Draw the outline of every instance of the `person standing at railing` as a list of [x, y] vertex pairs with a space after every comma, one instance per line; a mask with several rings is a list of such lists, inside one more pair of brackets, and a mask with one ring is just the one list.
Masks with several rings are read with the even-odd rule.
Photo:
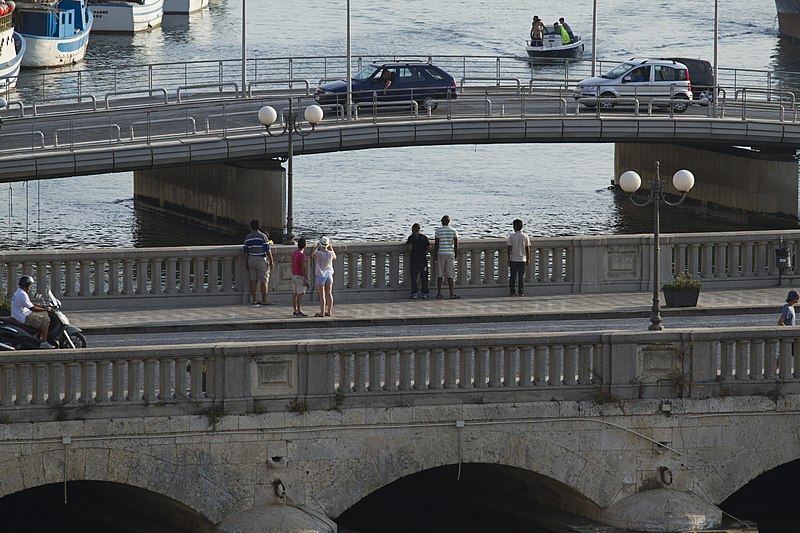
[[[270, 268], [274, 266], [273, 258], [268, 235], [260, 231], [260, 222], [254, 218], [250, 223], [251, 231], [245, 238], [243, 252], [246, 256], [245, 267], [249, 275], [252, 306], [270, 305], [267, 299]], [[260, 287], [261, 300], [256, 300], [256, 293]]]
[[297, 240], [297, 248], [293, 253], [291, 259], [293, 290], [293, 317], [306, 317], [307, 315], [302, 312], [301, 306], [304, 294], [310, 285], [308, 274], [308, 262], [304, 250], [306, 246], [306, 241], [303, 237]]
[[408, 274], [411, 279], [411, 299], [417, 299], [418, 295], [418, 288], [417, 277], [419, 276], [421, 284], [421, 295], [422, 299], [427, 299], [429, 292], [428, 287], [429, 275], [427, 254], [433, 249], [427, 236], [420, 232], [421, 228], [420, 224], [414, 223], [412, 226], [412, 233], [408, 238], [406, 242], [407, 251], [410, 252], [410, 264], [408, 270]]
[[316, 317], [332, 316], [333, 301], [332, 288], [334, 271], [332, 262], [336, 260], [336, 256], [328, 237], [322, 237], [311, 255], [315, 260], [315, 269], [316, 283], [319, 289], [320, 305], [320, 312], [315, 314]]
[[[507, 247], [510, 270], [509, 280], [510, 296], [516, 296], [514, 295], [524, 296], [525, 293], [524, 282], [526, 267], [530, 261], [531, 255], [530, 238], [522, 231], [523, 223], [521, 219], [514, 219], [513, 224], [514, 232], [507, 238]], [[517, 280], [517, 286], [518, 290], [515, 294], [515, 277]]]
[[794, 306], [800, 301], [800, 293], [796, 290], [790, 290], [788, 294], [780, 316], [778, 322], [778, 326], [792, 326], [796, 325]]
[[458, 235], [456, 230], [449, 226], [450, 220], [450, 216], [446, 215], [441, 218], [442, 227], [437, 228], [435, 234], [435, 240], [434, 253], [437, 265], [437, 299], [443, 299], [442, 288], [443, 278], [447, 277], [450, 296], [451, 299], [457, 299], [461, 297], [454, 293], [455, 258], [458, 248]]

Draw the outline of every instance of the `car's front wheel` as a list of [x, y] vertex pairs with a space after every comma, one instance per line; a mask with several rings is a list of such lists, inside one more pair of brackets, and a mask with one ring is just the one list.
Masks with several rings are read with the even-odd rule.
[[601, 109], [610, 109], [616, 107], [616, 95], [610, 92], [601, 93], [598, 104]]
[[689, 105], [688, 98], [684, 95], [675, 95], [672, 106], [674, 112], [679, 113], [683, 113], [688, 109]]

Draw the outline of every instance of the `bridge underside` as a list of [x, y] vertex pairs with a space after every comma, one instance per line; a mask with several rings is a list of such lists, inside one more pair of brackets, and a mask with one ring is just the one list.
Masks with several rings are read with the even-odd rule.
[[746, 222], [749, 217], [798, 219], [798, 164], [790, 152], [767, 152], [745, 148], [707, 145], [701, 148], [675, 144], [615, 143], [615, 172], [616, 180], [625, 170], [635, 170], [642, 176], [643, 188], [649, 189], [650, 181], [656, 177], [655, 161], [659, 161], [661, 165], [661, 178], [665, 181], [666, 190], [674, 192], [671, 183], [672, 175], [678, 170], [687, 168], [695, 175], [695, 185], [688, 195], [690, 205], [700, 206], [703, 212], [711, 214], [723, 214], [727, 217], [740, 219]]

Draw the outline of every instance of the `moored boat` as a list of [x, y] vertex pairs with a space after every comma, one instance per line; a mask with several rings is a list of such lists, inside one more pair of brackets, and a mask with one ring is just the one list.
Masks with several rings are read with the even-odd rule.
[[12, 14], [15, 9], [14, 1], [6, 3], [4, 2], [0, 3], [0, 93], [8, 92], [16, 86], [22, 58], [24, 54], [26, 46], [25, 39], [14, 32], [12, 20]]
[[24, 37], [26, 49], [22, 59], [22, 67], [52, 67], [73, 64], [83, 59], [88, 45], [88, 40], [93, 21], [92, 14], [85, 0], [21, 0], [16, 3], [16, 9], [12, 15], [16, 32]]
[[540, 46], [539, 44], [533, 45], [529, 40], [526, 50], [529, 57], [534, 58], [577, 58], [584, 52], [584, 44], [580, 36], [575, 35], [573, 40], [567, 44], [562, 44], [562, 39], [560, 34], [548, 33], [543, 35]]
[[188, 14], [202, 9], [209, 5], [209, 0], [164, 0], [164, 14]]
[[796, 40], [800, 40], [800, 0], [776, 0], [776, 5], [778, 17], [780, 34]]
[[164, 0], [90, 0], [95, 19], [93, 31], [97, 33], [135, 33], [155, 28], [161, 25], [164, 9]]

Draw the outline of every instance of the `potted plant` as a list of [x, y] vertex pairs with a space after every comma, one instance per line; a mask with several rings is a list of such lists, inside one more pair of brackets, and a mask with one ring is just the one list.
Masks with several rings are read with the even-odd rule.
[[677, 275], [673, 282], [665, 283], [662, 287], [667, 307], [696, 307], [700, 291], [703, 287], [702, 283], [693, 279], [691, 274], [685, 271]]

